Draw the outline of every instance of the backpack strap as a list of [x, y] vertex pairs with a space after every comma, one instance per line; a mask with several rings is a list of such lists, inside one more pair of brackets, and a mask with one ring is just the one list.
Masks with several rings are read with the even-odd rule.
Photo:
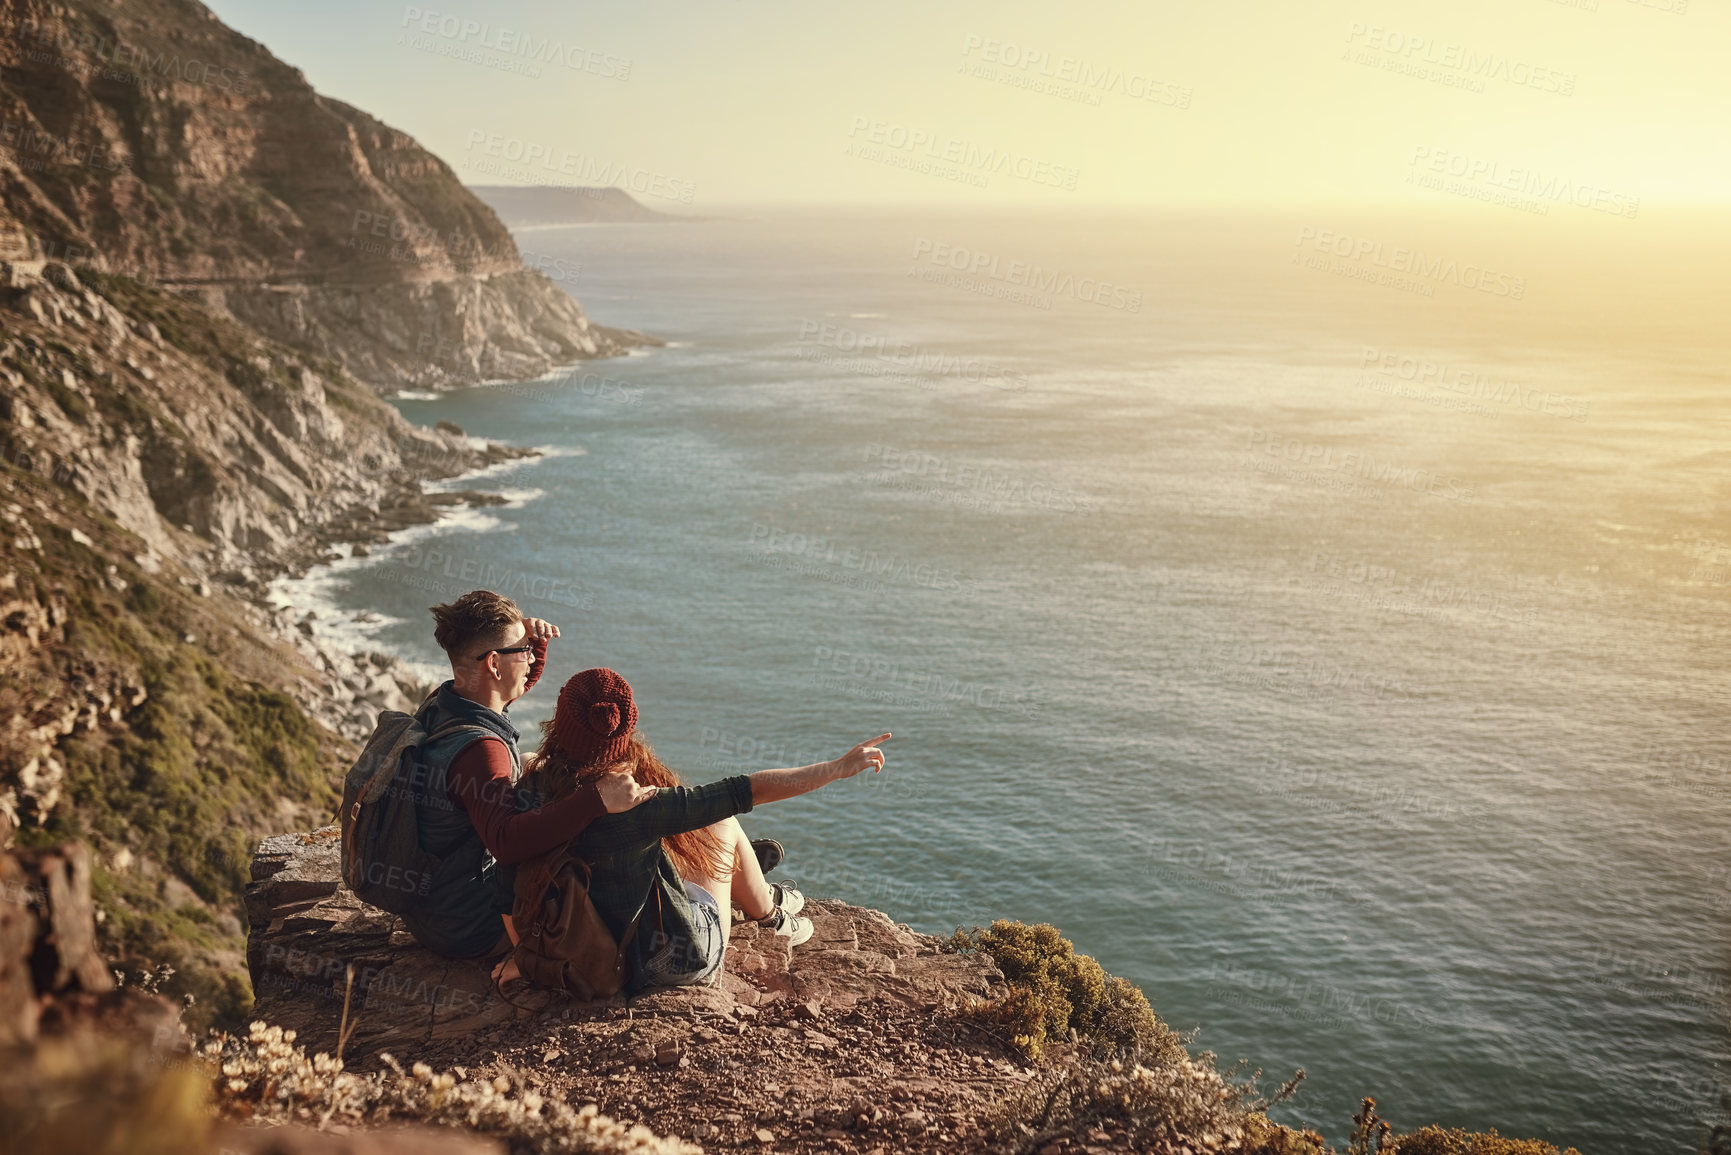
[[[629, 966], [628, 951], [649, 904], [647, 899], [628, 926], [619, 946], [619, 957]], [[656, 907], [656, 926], [664, 927], [664, 919], [661, 904], [661, 883], [658, 876], [651, 887]], [[627, 976], [626, 989], [629, 989], [629, 976]], [[631, 1000], [627, 997], [627, 1004]]]
[[[622, 957], [629, 947], [641, 922], [642, 917], [648, 906], [647, 900], [631, 921], [626, 930], [620, 942], [619, 950]], [[661, 888], [659, 878], [657, 878], [652, 889], [657, 910], [657, 925], [661, 927], [663, 920], [661, 905]]]

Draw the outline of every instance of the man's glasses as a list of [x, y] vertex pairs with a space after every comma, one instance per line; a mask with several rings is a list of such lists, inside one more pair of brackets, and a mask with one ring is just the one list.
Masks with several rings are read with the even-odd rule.
[[505, 648], [490, 649], [477, 656], [477, 661], [484, 661], [488, 655], [496, 653], [502, 656], [523, 653], [531, 653], [535, 647], [531, 644], [526, 644], [518, 646]]

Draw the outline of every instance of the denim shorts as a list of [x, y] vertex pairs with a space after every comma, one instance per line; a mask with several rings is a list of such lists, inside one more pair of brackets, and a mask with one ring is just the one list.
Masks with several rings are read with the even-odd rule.
[[674, 936], [656, 948], [642, 964], [635, 985], [642, 987], [714, 984], [719, 980], [725, 952], [722, 918], [731, 915], [724, 915], [717, 900], [707, 889], [687, 880], [685, 886], [692, 913], [693, 937]]

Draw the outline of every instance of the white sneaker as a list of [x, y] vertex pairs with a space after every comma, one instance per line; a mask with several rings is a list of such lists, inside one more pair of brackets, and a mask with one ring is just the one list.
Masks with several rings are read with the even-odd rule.
[[796, 947], [810, 940], [814, 933], [814, 925], [810, 919], [790, 914], [783, 910], [777, 910], [769, 919], [760, 920], [760, 924], [779, 936], [789, 937], [791, 941], [790, 945]]
[[786, 881], [771, 884], [772, 897], [774, 905], [771, 915], [762, 921], [767, 923], [774, 918], [777, 911], [790, 916], [799, 914], [803, 909], [806, 900], [791, 879]]

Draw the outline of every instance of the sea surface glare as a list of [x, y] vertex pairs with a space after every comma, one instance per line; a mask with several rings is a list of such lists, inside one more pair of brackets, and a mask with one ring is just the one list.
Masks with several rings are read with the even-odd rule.
[[[1246, 1058], [1270, 1091], [1303, 1066], [1301, 1093], [1272, 1113], [1342, 1143], [1361, 1095], [1401, 1130], [1434, 1122], [1541, 1137], [1591, 1153], [1696, 1151], [1731, 1070], [1726, 987], [1731, 896], [1731, 739], [1726, 732], [1731, 550], [1731, 335], [1723, 238], [1651, 220], [1495, 231], [1477, 217], [1351, 219], [1319, 212], [1314, 219], [1004, 219], [738, 217], [687, 224], [523, 230], [525, 261], [562, 269], [593, 320], [656, 334], [668, 347], [580, 365], [546, 380], [399, 399], [409, 418], [549, 452], [451, 487], [505, 491], [509, 504], [472, 512], [281, 587], [326, 632], [436, 665], [427, 606], [485, 584], [563, 627], [545, 681], [515, 710], [530, 750], [566, 676], [602, 664], [630, 678], [655, 748], [691, 781], [822, 759], [887, 729], [889, 768], [747, 816], [750, 832], [780, 838], [804, 890], [878, 907], [928, 933], [1000, 918], [1052, 922], [1226, 1064]], [[1491, 291], [1318, 248], [1327, 229], [1498, 271]]]

